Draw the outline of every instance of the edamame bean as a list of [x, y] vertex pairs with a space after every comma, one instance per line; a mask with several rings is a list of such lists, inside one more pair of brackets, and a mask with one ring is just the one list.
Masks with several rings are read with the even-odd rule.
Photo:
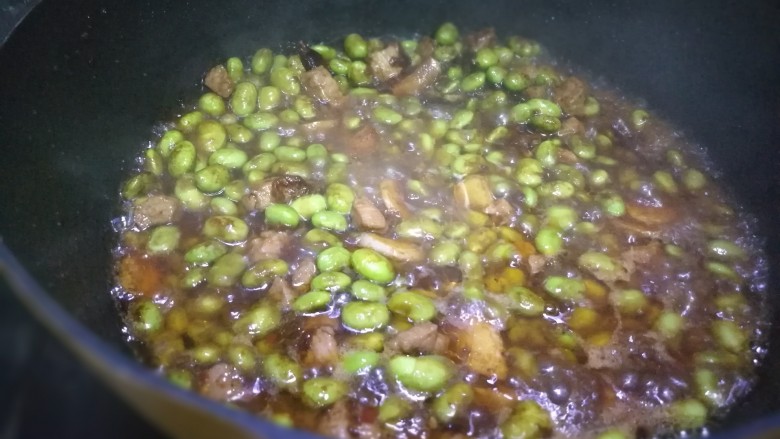
[[350, 251], [342, 247], [331, 247], [319, 253], [316, 258], [316, 265], [320, 272], [339, 271], [349, 267], [351, 254]]
[[157, 226], [151, 231], [149, 239], [147, 243], [147, 249], [150, 254], [166, 254], [175, 250], [178, 246], [181, 234], [177, 226], [170, 225]]
[[670, 413], [675, 426], [682, 429], [696, 428], [701, 426], [707, 421], [707, 409], [700, 401], [691, 398], [672, 402], [670, 406]]
[[375, 251], [367, 248], [361, 248], [354, 251], [351, 258], [352, 266], [357, 273], [369, 280], [381, 284], [386, 284], [390, 282], [394, 279], [396, 274], [393, 266], [389, 260]]
[[275, 304], [260, 303], [243, 314], [233, 325], [233, 331], [237, 334], [245, 334], [254, 337], [262, 337], [278, 327], [281, 321], [281, 313]]
[[270, 80], [271, 84], [285, 94], [294, 96], [300, 94], [300, 85], [293, 71], [285, 67], [275, 67], [271, 69]]
[[610, 298], [613, 304], [621, 313], [629, 315], [641, 313], [648, 306], [648, 300], [641, 290], [635, 289], [622, 289], [614, 291]]
[[436, 42], [442, 45], [450, 45], [454, 44], [458, 41], [459, 37], [459, 33], [457, 27], [453, 23], [449, 22], [445, 22], [437, 29], [434, 35]]
[[460, 382], [453, 385], [446, 390], [434, 400], [431, 407], [436, 417], [443, 423], [449, 423], [457, 416], [461, 415], [472, 402], [474, 395], [470, 385], [465, 383]]
[[387, 107], [383, 106], [379, 106], [374, 108], [372, 112], [372, 116], [375, 121], [388, 125], [395, 125], [403, 120], [403, 116], [399, 113]]
[[317, 290], [313, 290], [296, 298], [292, 305], [293, 310], [300, 313], [309, 313], [319, 311], [326, 309], [332, 297], [330, 293], [326, 291]]
[[347, 230], [348, 226], [347, 220], [343, 214], [332, 211], [328, 211], [327, 210], [312, 214], [311, 221], [314, 226], [322, 229], [331, 230], [339, 232], [343, 232]]
[[303, 219], [310, 220], [315, 213], [327, 210], [327, 202], [325, 196], [318, 194], [311, 194], [302, 196], [294, 200], [290, 205]]
[[347, 274], [336, 271], [331, 271], [322, 273], [314, 277], [311, 282], [311, 288], [314, 290], [324, 290], [332, 292], [344, 291], [349, 287], [352, 282], [352, 280]]
[[251, 68], [252, 72], [256, 74], [261, 75], [267, 72], [270, 68], [273, 62], [273, 54], [271, 50], [267, 48], [262, 48], [256, 51], [251, 60]]
[[228, 348], [227, 352], [227, 356], [231, 363], [240, 370], [247, 373], [255, 372], [254, 371], [256, 364], [256, 359], [252, 348], [245, 345], [233, 345]]
[[243, 286], [250, 289], [264, 288], [269, 285], [275, 278], [285, 276], [289, 271], [289, 266], [283, 259], [266, 259], [258, 262], [243, 273], [241, 280]]
[[298, 226], [300, 219], [297, 211], [291, 207], [285, 204], [281, 204], [273, 203], [266, 207], [264, 214], [265, 214], [265, 221], [269, 226], [276, 227], [296, 228]]
[[180, 142], [184, 140], [184, 137], [181, 131], [171, 129], [165, 132], [156, 145], [157, 149], [164, 158], [168, 158], [174, 147]]
[[388, 364], [388, 369], [392, 377], [402, 384], [405, 387], [412, 390], [422, 392], [435, 392], [443, 388], [453, 375], [453, 369], [451, 363], [443, 357], [430, 355], [416, 357], [406, 356], [397, 356], [392, 358]]
[[727, 240], [718, 239], [708, 242], [707, 247], [707, 254], [711, 257], [726, 261], [730, 261], [744, 259], [746, 255], [743, 249], [738, 246], [734, 243]]
[[748, 339], [746, 335], [739, 327], [736, 323], [726, 320], [718, 320], [712, 323], [712, 332], [717, 342], [724, 348], [730, 351], [738, 354], [744, 352], [748, 344]]
[[356, 374], [365, 371], [378, 365], [381, 358], [380, 354], [372, 351], [354, 351], [345, 355], [342, 361], [342, 366], [347, 373], [352, 374]]
[[354, 301], [348, 303], [342, 308], [341, 317], [343, 324], [348, 328], [358, 332], [364, 332], [376, 330], [386, 326], [389, 321], [390, 317], [388, 309], [384, 304], [375, 302]]
[[303, 374], [301, 368], [298, 363], [286, 356], [278, 353], [269, 354], [263, 361], [262, 368], [264, 374], [271, 382], [277, 386], [288, 389], [294, 389], [301, 380]]
[[429, 258], [432, 263], [439, 266], [456, 265], [458, 261], [458, 257], [460, 253], [460, 247], [457, 243], [450, 241], [447, 241], [436, 244], [430, 251]]
[[163, 322], [163, 317], [162, 313], [156, 304], [149, 300], [141, 300], [143, 301], [133, 303], [131, 306], [131, 314], [133, 317], [133, 327], [136, 331], [149, 334], [159, 331], [161, 329]]
[[260, 111], [267, 112], [278, 108], [282, 101], [282, 94], [279, 88], [272, 86], [264, 86], [258, 90], [257, 106]]
[[195, 245], [185, 253], [184, 258], [187, 263], [203, 265], [210, 263], [227, 253], [227, 247], [218, 241], [214, 240], [208, 240]]
[[179, 177], [188, 172], [194, 167], [197, 156], [196, 148], [191, 142], [184, 140], [175, 145], [170, 154], [168, 164], [168, 171], [171, 176], [175, 177]]
[[353, 203], [355, 198], [355, 194], [349, 186], [341, 183], [331, 183], [327, 188], [325, 194], [327, 206], [329, 210], [345, 215], [351, 213]]
[[195, 128], [199, 124], [203, 121], [204, 117], [203, 113], [199, 111], [194, 111], [183, 115], [179, 120], [177, 124], [177, 129], [184, 133], [188, 133], [192, 132]]
[[256, 112], [246, 116], [243, 121], [244, 126], [255, 131], [264, 131], [269, 130], [279, 125], [280, 118], [275, 114], [268, 112]]
[[244, 117], [249, 115], [255, 110], [257, 103], [257, 88], [253, 83], [247, 82], [241, 82], [236, 85], [233, 93], [230, 99], [230, 106], [233, 113], [240, 117]]
[[243, 77], [243, 63], [240, 58], [235, 57], [227, 58], [226, 65], [226, 69], [228, 73], [229, 78], [234, 82], [240, 81]]
[[409, 402], [396, 395], [390, 395], [384, 400], [379, 408], [377, 419], [383, 423], [396, 421], [406, 417], [412, 412], [412, 408]]
[[387, 295], [386, 289], [382, 286], [369, 281], [360, 279], [352, 283], [351, 290], [352, 295], [359, 300], [379, 302], [384, 301]]
[[227, 133], [224, 127], [219, 122], [212, 120], [206, 120], [197, 126], [196, 131], [195, 143], [199, 150], [207, 153], [211, 153], [225, 146], [227, 141]]
[[539, 404], [532, 400], [526, 400], [519, 402], [509, 417], [501, 426], [501, 430], [505, 439], [539, 439], [548, 435], [552, 428], [552, 422], [550, 416]]
[[229, 215], [234, 216], [238, 214], [238, 207], [233, 201], [228, 198], [224, 197], [213, 197], [210, 202], [211, 212], [216, 215]]
[[320, 408], [329, 406], [333, 404], [344, 397], [348, 391], [348, 387], [346, 383], [337, 380], [333, 378], [323, 377], [318, 377], [305, 381], [302, 387], [303, 401], [311, 407]]
[[542, 255], [550, 257], [557, 255], [562, 251], [564, 242], [559, 231], [555, 229], [547, 227], [543, 227], [537, 234], [534, 241], [537, 249]]
[[174, 193], [188, 211], [201, 211], [209, 204], [209, 198], [197, 189], [193, 175], [187, 174], [177, 180], [174, 189]]
[[218, 164], [206, 166], [195, 174], [195, 183], [199, 190], [208, 193], [215, 193], [220, 191], [230, 182], [230, 174], [227, 168]]
[[398, 292], [392, 295], [387, 303], [387, 307], [394, 313], [403, 316], [415, 323], [428, 321], [434, 318], [437, 313], [434, 302], [429, 298], [421, 294], [409, 291], [410, 292]]
[[201, 96], [198, 102], [198, 108], [205, 113], [210, 115], [214, 117], [218, 117], [225, 113], [226, 109], [225, 101], [217, 94], [212, 92], [208, 92]]
[[568, 302], [576, 302], [582, 300], [585, 290], [585, 286], [583, 281], [579, 279], [562, 277], [563, 276], [550, 276], [545, 279], [543, 286], [547, 293], [560, 300]]
[[368, 45], [366, 41], [363, 37], [355, 33], [353, 33], [346, 36], [344, 42], [344, 52], [352, 59], [361, 59], [365, 58], [368, 54]]
[[213, 264], [207, 271], [207, 281], [212, 285], [218, 287], [228, 287], [234, 284], [245, 268], [245, 261], [242, 255], [235, 253], [228, 253], [215, 260]]
[[236, 148], [229, 147], [227, 148], [223, 148], [212, 153], [209, 157], [208, 161], [209, 165], [219, 165], [229, 169], [237, 169], [242, 167], [248, 160], [247, 154], [243, 150]]
[[248, 225], [242, 220], [236, 217], [227, 215], [212, 216], [204, 222], [202, 232], [206, 237], [215, 238], [228, 244], [235, 244], [243, 241], [247, 238], [249, 231]]
[[543, 299], [528, 288], [520, 286], [512, 286], [507, 291], [507, 295], [510, 301], [509, 308], [515, 311], [522, 316], [533, 317], [540, 316], [544, 311], [545, 307], [545, 303]]
[[461, 88], [464, 92], [473, 92], [483, 88], [486, 80], [486, 74], [481, 71], [470, 74], [463, 78], [460, 84]]

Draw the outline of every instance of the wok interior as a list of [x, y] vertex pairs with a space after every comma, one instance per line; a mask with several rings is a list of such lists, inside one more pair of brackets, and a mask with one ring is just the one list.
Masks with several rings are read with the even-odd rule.
[[[772, 221], [777, 216], [777, 152], [773, 143], [780, 139], [776, 100], [778, 94], [769, 80], [778, 76], [775, 48], [780, 37], [769, 5], [713, 7], [703, 1], [681, 4], [670, 0], [634, 5], [583, 4], [559, 1], [499, 2], [415, 2], [347, 1], [294, 3], [227, 0], [218, 3], [196, 0], [186, 5], [171, 1], [107, 2], [45, 2], [32, 12], [0, 52], [0, 135], [6, 149], [0, 168], [5, 182], [0, 213], [3, 240], [51, 295], [83, 323], [119, 349], [125, 350], [119, 318], [109, 294], [111, 253], [116, 237], [109, 224], [118, 214], [117, 189], [157, 121], [171, 119], [179, 109], [195, 100], [202, 73], [229, 54], [250, 54], [261, 45], [286, 45], [299, 40], [316, 41], [334, 39], [348, 30], [367, 35], [407, 35], [450, 19], [467, 30], [493, 25], [500, 34], [518, 33], [537, 39], [554, 54], [648, 102], [648, 106], [708, 149], [710, 156], [739, 201], [758, 218], [773, 270], [777, 266], [780, 234]], [[765, 366], [755, 391], [727, 417], [726, 426], [754, 419], [780, 407], [780, 383]], [[780, 329], [773, 327], [767, 365], [777, 364]]]

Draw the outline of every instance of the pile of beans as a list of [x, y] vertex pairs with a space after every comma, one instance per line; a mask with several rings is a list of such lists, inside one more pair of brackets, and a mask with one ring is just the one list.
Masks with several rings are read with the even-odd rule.
[[143, 152], [142, 165], [120, 189], [128, 214], [115, 252], [117, 297], [131, 338], [142, 358], [176, 384], [285, 424], [335, 437], [508, 438], [572, 437], [614, 439], [695, 430], [734, 403], [750, 386], [767, 322], [762, 312], [765, 265], [747, 217], [736, 209], [703, 166], [702, 155], [663, 122], [609, 90], [596, 89], [546, 57], [536, 42], [515, 36], [501, 41], [490, 28], [463, 35], [449, 22], [429, 36], [403, 40], [347, 36], [337, 44], [301, 45], [296, 53], [282, 54], [263, 47], [250, 58], [230, 58], [204, 76], [205, 93]]

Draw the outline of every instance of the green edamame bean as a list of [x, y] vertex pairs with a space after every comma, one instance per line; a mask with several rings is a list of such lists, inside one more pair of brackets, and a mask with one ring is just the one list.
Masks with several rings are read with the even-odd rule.
[[396, 276], [395, 270], [391, 262], [385, 257], [373, 250], [364, 248], [360, 248], [352, 252], [351, 261], [353, 267], [356, 272], [367, 279], [380, 284], [386, 284], [391, 282]]
[[544, 311], [545, 307], [545, 303], [543, 299], [528, 288], [520, 286], [513, 286], [507, 291], [507, 295], [510, 300], [509, 308], [515, 311], [522, 316], [533, 317], [540, 316]]
[[257, 88], [253, 83], [247, 82], [241, 82], [236, 85], [233, 93], [230, 99], [230, 106], [233, 113], [240, 117], [244, 117], [249, 115], [255, 110], [257, 103]]
[[164, 160], [161, 154], [157, 150], [149, 148], [144, 153], [144, 170], [149, 173], [157, 177], [161, 176], [164, 171]]
[[347, 221], [343, 214], [331, 211], [321, 211], [312, 215], [311, 221], [314, 226], [323, 229], [343, 232], [347, 230], [348, 226]]
[[217, 118], [226, 112], [226, 107], [224, 99], [220, 96], [212, 92], [208, 92], [201, 96], [198, 102], [198, 108], [205, 113]]
[[228, 198], [224, 197], [213, 197], [210, 202], [211, 212], [217, 215], [232, 215], [234, 216], [238, 214], [238, 207], [233, 201]]
[[342, 247], [331, 247], [319, 253], [316, 258], [316, 265], [320, 272], [339, 271], [349, 267], [351, 254], [350, 251]]
[[554, 297], [564, 301], [573, 302], [580, 301], [583, 297], [585, 286], [583, 280], [572, 278], [568, 278], [561, 276], [550, 276], [545, 279], [543, 286], [546, 292], [547, 292]]
[[318, 194], [308, 194], [300, 197], [294, 200], [290, 205], [301, 217], [309, 221], [315, 213], [325, 211], [327, 208], [327, 202], [325, 196]]
[[179, 283], [182, 288], [188, 289], [192, 289], [196, 287], [206, 281], [206, 269], [203, 267], [190, 267], [184, 273]]
[[195, 128], [199, 124], [203, 121], [204, 117], [203, 113], [199, 111], [194, 111], [185, 114], [181, 117], [177, 123], [177, 129], [184, 133], [188, 133], [192, 132]]
[[300, 296], [293, 302], [292, 307], [296, 312], [303, 313], [309, 313], [324, 310], [330, 302], [331, 298], [331, 294], [328, 291], [314, 290]]
[[520, 184], [528, 186], [537, 186], [542, 183], [542, 174], [544, 170], [541, 163], [537, 160], [529, 158], [524, 158], [519, 160], [515, 172], [515, 178]]
[[610, 216], [618, 217], [624, 215], [626, 210], [624, 201], [621, 196], [615, 193], [606, 193], [599, 197], [600, 204], [605, 213]]
[[306, 381], [302, 387], [303, 401], [311, 407], [320, 408], [329, 406], [341, 399], [346, 395], [349, 389], [346, 383], [337, 380], [333, 378], [323, 377], [317, 377]]
[[357, 33], [353, 33], [346, 36], [344, 42], [344, 52], [352, 59], [361, 59], [365, 58], [368, 54], [368, 45], [364, 38]]
[[388, 422], [393, 422], [406, 417], [412, 412], [412, 407], [408, 401], [396, 395], [391, 395], [384, 400], [379, 408], [377, 419], [381, 422], [385, 423]]
[[198, 171], [195, 175], [195, 183], [198, 189], [206, 193], [215, 193], [220, 191], [230, 182], [230, 174], [228, 169], [221, 165], [215, 164], [213, 165], [209, 165]]
[[162, 313], [156, 304], [149, 300], [143, 300], [131, 305], [131, 313], [133, 320], [133, 327], [136, 331], [150, 334], [158, 331], [161, 329], [163, 322], [163, 317]]
[[190, 263], [202, 265], [210, 263], [227, 253], [227, 247], [223, 244], [215, 240], [208, 240], [197, 244], [188, 250], [184, 256], [184, 260], [188, 263]]
[[228, 253], [215, 260], [213, 264], [207, 271], [207, 281], [212, 285], [218, 287], [228, 287], [234, 284], [245, 268], [245, 261], [242, 255], [235, 253]]
[[157, 226], [151, 231], [149, 239], [147, 243], [147, 249], [150, 254], [165, 254], [175, 250], [178, 246], [181, 234], [178, 227], [170, 225]]
[[226, 69], [228, 73], [229, 78], [234, 82], [240, 81], [243, 77], [243, 62], [238, 57], [232, 57], [226, 60]]
[[471, 92], [476, 91], [480, 89], [484, 86], [486, 79], [486, 75], [483, 71], [479, 71], [470, 74], [463, 78], [460, 84], [461, 89], [465, 92]]
[[450, 241], [447, 241], [436, 244], [431, 250], [429, 256], [430, 261], [435, 265], [444, 266], [457, 264], [459, 253], [460, 255], [460, 247], [457, 243]]
[[470, 385], [462, 382], [453, 385], [446, 390], [434, 400], [431, 407], [435, 416], [443, 423], [449, 423], [457, 416], [461, 415], [471, 403], [474, 396], [473, 391]]
[[259, 110], [267, 112], [278, 108], [282, 101], [282, 94], [279, 88], [272, 86], [263, 86], [258, 92], [258, 98], [257, 105]]
[[541, 131], [549, 133], [554, 133], [561, 129], [562, 123], [560, 119], [556, 117], [542, 114], [532, 115], [529, 120], [529, 124]]
[[306, 161], [306, 153], [303, 149], [290, 146], [282, 145], [275, 148], [273, 152], [276, 156], [279, 161], [294, 162], [298, 163]]
[[236, 217], [227, 215], [212, 216], [204, 222], [202, 232], [206, 237], [215, 238], [228, 244], [235, 244], [244, 241], [247, 237], [249, 232], [249, 228], [246, 222]]
[[355, 194], [349, 186], [341, 183], [331, 183], [327, 188], [325, 194], [327, 206], [329, 210], [345, 215], [351, 212], [353, 203], [355, 198]]
[[389, 321], [390, 317], [388, 309], [384, 304], [376, 302], [371, 302], [356, 301], [347, 303], [342, 309], [341, 314], [342, 323], [348, 328], [360, 332], [372, 331], [386, 326]]
[[267, 356], [263, 361], [262, 367], [263, 373], [275, 385], [283, 388], [294, 389], [302, 379], [303, 374], [300, 366], [298, 363], [286, 356], [278, 353], [274, 353]]
[[208, 197], [197, 189], [193, 175], [186, 174], [177, 180], [174, 189], [174, 193], [188, 211], [201, 211], [207, 206], [209, 201]]
[[709, 405], [714, 408], [722, 407], [725, 403], [727, 399], [727, 395], [719, 388], [719, 378], [714, 372], [708, 369], [701, 368], [697, 368], [694, 374], [694, 383], [696, 387], [697, 396], [703, 400]]
[[378, 353], [371, 351], [354, 351], [345, 355], [342, 361], [342, 366], [347, 373], [352, 374], [356, 374], [372, 368], [379, 364], [381, 357]]
[[421, 294], [413, 292], [397, 292], [391, 296], [386, 306], [394, 313], [398, 314], [407, 318], [413, 322], [417, 323], [431, 320], [436, 316], [437, 312], [433, 300]]
[[254, 337], [261, 337], [266, 335], [278, 327], [281, 321], [281, 313], [277, 306], [272, 304], [261, 303], [243, 314], [234, 324], [232, 329], [237, 334], [245, 334]]
[[294, 96], [300, 94], [300, 84], [294, 73], [291, 69], [284, 67], [275, 67], [271, 69], [270, 80], [272, 85], [276, 87], [285, 94]]
[[534, 241], [537, 249], [542, 255], [550, 257], [557, 255], [562, 251], [564, 242], [559, 231], [555, 229], [547, 227], [543, 227], [537, 234]]
[[606, 254], [599, 252], [588, 251], [580, 255], [578, 259], [578, 264], [580, 267], [593, 273], [598, 277], [602, 276], [604, 277], [617, 278], [624, 268], [614, 259]]
[[361, 279], [352, 283], [351, 290], [352, 295], [359, 300], [379, 302], [384, 301], [387, 295], [386, 289], [382, 286], [366, 280]]
[[684, 186], [690, 191], [694, 192], [702, 189], [706, 186], [707, 182], [706, 176], [698, 170], [694, 169], [688, 169], [684, 171], [682, 178]]
[[248, 160], [248, 154], [242, 150], [237, 148], [228, 147], [217, 150], [210, 155], [208, 161], [209, 165], [220, 165], [228, 169], [236, 169], [241, 168]]
[[180, 142], [184, 140], [184, 136], [181, 131], [175, 130], [167, 130], [160, 139], [157, 144], [157, 149], [164, 158], [168, 158], [170, 154], [176, 145]]
[[614, 429], [610, 429], [599, 434], [596, 439], [631, 439], [627, 434], [620, 430]]
[[265, 221], [269, 226], [276, 227], [278, 226], [283, 227], [294, 228], [298, 226], [300, 220], [297, 212], [291, 207], [285, 204], [278, 204], [274, 203], [266, 207], [264, 214], [265, 214]]
[[253, 372], [256, 365], [256, 359], [253, 351], [251, 347], [244, 345], [240, 345], [236, 344], [229, 347], [227, 351], [227, 356], [230, 361], [235, 367], [244, 372]]
[[492, 48], [488, 47], [484, 47], [479, 49], [476, 53], [474, 58], [474, 62], [482, 69], [486, 69], [497, 64], [498, 62], [498, 57]]
[[252, 72], [256, 74], [261, 75], [267, 72], [270, 68], [273, 62], [273, 54], [271, 50], [267, 48], [262, 48], [256, 51], [251, 60], [251, 68]]
[[647, 298], [640, 289], [621, 289], [615, 291], [610, 298], [613, 304], [621, 313], [629, 315], [633, 314], [637, 314], [643, 311], [648, 304]]
[[269, 285], [275, 278], [285, 276], [289, 271], [289, 266], [283, 259], [266, 259], [258, 262], [243, 273], [241, 280], [242, 285], [249, 289], [263, 288]]
[[519, 402], [509, 417], [501, 426], [501, 431], [505, 439], [534, 439], [546, 437], [552, 429], [552, 422], [549, 414], [536, 402], [532, 400], [526, 400]]
[[555, 227], [561, 230], [569, 230], [576, 224], [579, 219], [579, 216], [575, 210], [569, 206], [559, 205], [554, 205], [547, 208], [546, 212], [546, 223], [550, 226]]
[[739, 327], [736, 323], [726, 320], [718, 320], [712, 323], [712, 332], [717, 342], [724, 348], [729, 351], [736, 353], [740, 353], [744, 352], [748, 344], [748, 339], [746, 335]]
[[310, 46], [310, 48], [322, 56], [325, 61], [330, 60], [335, 57], [337, 53], [335, 49], [329, 46], [320, 44]]
[[279, 125], [280, 118], [275, 114], [268, 112], [256, 112], [258, 113], [253, 113], [246, 116], [243, 121], [244, 126], [255, 131], [267, 131]]
[[457, 28], [453, 23], [449, 22], [445, 22], [435, 31], [434, 38], [436, 42], [442, 45], [450, 45], [454, 44], [458, 41], [459, 37], [459, 32]]
[[632, 111], [631, 118], [631, 122], [633, 127], [637, 130], [641, 130], [648, 122], [650, 118], [649, 114], [646, 111], [639, 109]]
[[458, 175], [467, 175], [480, 172], [485, 164], [484, 158], [481, 155], [470, 153], [457, 156], [452, 163], [452, 172]]
[[672, 339], [677, 337], [681, 332], [684, 326], [684, 318], [676, 312], [664, 311], [658, 317], [654, 325], [654, 330], [660, 334], [665, 339]]
[[349, 287], [353, 280], [347, 274], [336, 271], [328, 271], [320, 274], [314, 277], [311, 282], [311, 288], [314, 290], [324, 290], [332, 292], [344, 291]]
[[434, 240], [439, 238], [443, 232], [441, 224], [431, 219], [423, 217], [418, 217], [402, 221], [396, 226], [396, 234], [400, 237], [418, 240]]
[[672, 420], [677, 427], [682, 429], [697, 428], [703, 425], [707, 419], [707, 408], [698, 400], [690, 398], [673, 402], [670, 406], [670, 413], [672, 416]]
[[740, 260], [746, 257], [745, 251], [734, 243], [727, 240], [718, 239], [707, 242], [707, 254], [711, 257], [725, 261]]
[[372, 118], [376, 121], [384, 124], [391, 125], [395, 125], [403, 120], [403, 116], [399, 113], [392, 109], [385, 106], [379, 106], [374, 108], [372, 112]]
[[400, 382], [403, 386], [412, 390], [423, 392], [435, 392], [443, 388], [453, 375], [453, 369], [451, 363], [447, 360], [439, 356], [428, 355], [419, 357], [403, 356], [397, 356], [391, 359], [388, 365], [388, 369], [393, 378]]
[[195, 147], [191, 142], [184, 140], [175, 145], [170, 154], [168, 164], [168, 171], [171, 176], [175, 177], [179, 177], [193, 169], [197, 156], [197, 152]]
[[451, 129], [462, 129], [468, 126], [472, 121], [474, 117], [474, 112], [466, 109], [463, 109], [456, 111], [449, 123]]

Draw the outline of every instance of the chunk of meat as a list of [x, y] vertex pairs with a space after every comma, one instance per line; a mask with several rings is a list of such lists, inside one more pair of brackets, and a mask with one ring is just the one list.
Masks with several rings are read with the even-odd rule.
[[355, 437], [358, 439], [382, 439], [382, 434], [381, 429], [379, 425], [375, 423], [361, 423], [354, 428]]
[[376, 51], [369, 55], [368, 59], [370, 68], [373, 75], [378, 81], [385, 82], [399, 75], [403, 69], [404, 65], [404, 59], [401, 55], [398, 43], [391, 43], [382, 50]]
[[344, 98], [338, 83], [332, 76], [328, 69], [322, 66], [319, 66], [301, 74], [301, 81], [305, 94], [322, 103], [338, 106], [343, 102]]
[[353, 132], [350, 132], [345, 135], [347, 152], [351, 155], [356, 156], [364, 156], [376, 153], [378, 149], [379, 139], [379, 135], [371, 125], [367, 124]]
[[339, 125], [339, 121], [334, 119], [326, 119], [305, 123], [300, 125], [300, 130], [309, 142], [323, 142], [327, 139], [329, 135], [337, 129]]
[[433, 58], [430, 57], [423, 60], [413, 71], [403, 78], [392, 87], [392, 91], [394, 95], [418, 95], [424, 90], [435, 82], [441, 73], [442, 69], [440, 63]]
[[407, 330], [399, 333], [386, 342], [386, 349], [397, 352], [402, 352], [408, 354], [427, 354], [434, 353], [441, 354], [447, 350], [450, 341], [448, 337], [438, 331], [438, 325], [428, 322], [418, 324]]
[[660, 202], [655, 205], [644, 205], [637, 202], [626, 202], [626, 211], [628, 216], [648, 226], [658, 226], [670, 223], [678, 218], [679, 212], [668, 202]]
[[133, 253], [123, 257], [120, 261], [117, 275], [119, 283], [123, 289], [130, 292], [148, 297], [152, 297], [161, 289], [163, 281], [163, 275], [161, 271], [152, 259], [143, 257], [139, 254]]
[[224, 363], [217, 363], [205, 372], [199, 391], [203, 395], [211, 399], [224, 402], [241, 398], [244, 393], [244, 383], [240, 373], [236, 369], [236, 368]]
[[181, 213], [181, 204], [179, 200], [172, 196], [160, 195], [155, 195], [138, 199], [133, 207], [133, 222], [141, 231], [155, 225], [168, 224], [177, 219]]
[[299, 261], [291, 276], [291, 282], [293, 287], [297, 290], [302, 292], [307, 290], [311, 281], [315, 275], [317, 271], [314, 258], [310, 257], [305, 257]]
[[204, 79], [204, 85], [215, 93], [224, 98], [228, 97], [233, 93], [234, 85], [230, 78], [226, 69], [223, 65], [219, 65], [212, 68], [207, 74]]
[[241, 201], [243, 206], [250, 211], [262, 211], [273, 202], [272, 193], [273, 179], [266, 179], [259, 182], [253, 182], [249, 188], [249, 192], [242, 197]]
[[578, 116], [584, 115], [584, 109], [587, 97], [587, 86], [583, 81], [578, 78], [571, 76], [559, 84], [554, 90], [554, 99], [561, 107], [564, 112], [571, 115]]
[[359, 229], [380, 230], [384, 230], [387, 226], [386, 220], [382, 212], [367, 198], [363, 197], [358, 197], [353, 204], [352, 215]]
[[483, 48], [490, 47], [494, 45], [497, 39], [497, 37], [494, 28], [484, 28], [466, 35], [464, 39], [467, 48], [472, 51], [475, 52]]
[[425, 256], [423, 250], [419, 245], [402, 240], [386, 238], [372, 233], [362, 233], [358, 236], [357, 245], [363, 247], [372, 249], [387, 257], [398, 261], [407, 262], [419, 262], [424, 260]]
[[263, 210], [272, 203], [286, 203], [303, 195], [308, 194], [311, 190], [311, 186], [306, 180], [301, 177], [292, 175], [284, 175], [265, 179], [259, 182], [252, 183], [247, 194], [242, 199], [242, 203], [247, 210]]
[[507, 374], [508, 369], [505, 358], [503, 357], [504, 347], [502, 338], [498, 330], [488, 323], [483, 322], [479, 322], [460, 330], [456, 339], [456, 345], [459, 351], [465, 351], [466, 355], [466, 365], [475, 372], [488, 377], [495, 376], [500, 379], [505, 379]]
[[320, 367], [332, 365], [338, 361], [338, 344], [335, 338], [335, 332], [334, 327], [326, 326], [315, 329], [311, 337], [309, 348], [306, 354], [304, 361], [309, 365]]
[[397, 180], [384, 179], [380, 183], [379, 187], [381, 197], [385, 205], [387, 211], [404, 219], [408, 218], [412, 215], [407, 206]]
[[484, 212], [493, 218], [494, 225], [510, 225], [515, 214], [515, 209], [504, 197], [493, 201], [490, 205], [485, 208]]
[[289, 232], [281, 231], [264, 231], [257, 237], [250, 240], [248, 246], [247, 256], [251, 264], [253, 264], [261, 260], [280, 258], [285, 249], [291, 242], [292, 238]]
[[325, 436], [340, 439], [351, 439], [349, 431], [350, 427], [350, 412], [348, 404], [342, 400], [337, 402], [330, 408], [326, 412], [321, 415], [317, 429], [319, 433]]
[[650, 263], [653, 259], [662, 252], [662, 247], [660, 241], [653, 241], [648, 244], [633, 246], [621, 253], [620, 263], [629, 273], [633, 273], [635, 270], [637, 265], [642, 265]]
[[305, 331], [310, 331], [318, 329], [324, 327], [329, 327], [335, 329], [341, 326], [340, 320], [337, 318], [331, 317], [325, 314], [319, 314], [319, 315], [308, 317], [304, 319], [301, 329]]
[[285, 175], [273, 179], [272, 183], [271, 192], [272, 201], [275, 203], [287, 203], [301, 196], [308, 194], [311, 190], [311, 186], [306, 180], [299, 176], [293, 175]]
[[556, 135], [563, 137], [575, 134], [581, 134], [585, 133], [585, 128], [581, 121], [577, 117], [572, 116], [563, 120], [562, 125]]
[[542, 255], [534, 254], [528, 256], [528, 263], [531, 274], [537, 274], [543, 270], [546, 263], [546, 258]]
[[289, 309], [292, 303], [298, 295], [296, 291], [290, 285], [286, 280], [280, 277], [276, 277], [269, 288], [268, 292], [268, 296], [278, 302], [283, 310]]

